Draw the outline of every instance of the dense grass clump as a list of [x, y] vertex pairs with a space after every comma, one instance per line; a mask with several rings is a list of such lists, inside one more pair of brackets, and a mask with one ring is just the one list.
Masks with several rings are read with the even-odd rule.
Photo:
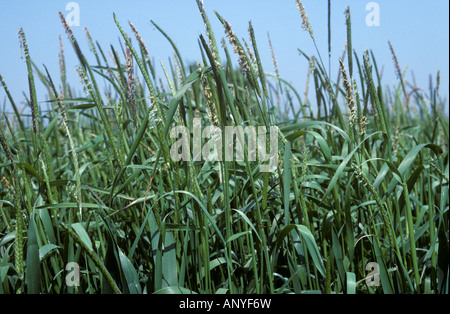
[[[202, 61], [185, 66], [180, 52], [167, 34], [152, 22], [173, 47], [175, 53], [169, 67], [161, 63], [165, 79], [156, 76], [156, 67], [137, 29], [129, 23], [134, 42], [114, 16], [122, 41], [121, 48], [111, 47], [110, 56], [87, 34], [94, 62], [89, 62], [62, 15], [62, 24], [79, 61], [78, 73], [86, 95], [80, 98], [67, 82], [63, 44], [61, 39], [60, 78], [51, 77], [46, 69], [35, 65], [23, 29], [19, 35], [28, 71], [29, 93], [26, 100], [31, 111], [31, 123], [27, 123], [18, 110], [2, 77], [1, 84], [15, 113], [0, 115], [0, 293], [319, 293], [448, 293], [449, 251], [449, 195], [448, 119], [443, 109], [446, 105], [439, 96], [439, 74], [428, 92], [409, 85], [399, 67], [393, 46], [389, 43], [398, 72], [398, 85], [385, 87], [381, 85], [375, 58], [370, 51], [358, 52], [352, 50], [350, 8], [346, 12], [349, 51], [336, 67], [341, 73], [336, 83], [330, 79], [320, 56], [309, 56], [299, 51], [309, 64], [308, 79], [315, 93], [303, 94], [279, 76], [273, 51], [275, 74], [267, 74], [262, 66], [253, 28], [249, 23], [249, 42], [239, 39], [226, 19], [216, 12], [223, 30], [213, 30], [201, 3], [197, 2], [207, 33], [199, 38]], [[251, 160], [245, 152], [243, 161], [173, 160], [171, 149], [176, 141], [170, 134], [174, 126], [186, 126], [192, 138], [196, 121], [222, 129], [226, 126], [278, 127], [278, 162], [273, 172], [262, 172], [263, 159]], [[39, 107], [36, 93], [37, 81], [48, 89], [49, 111]], [[296, 0], [304, 27], [315, 45], [315, 37], [302, 2]], [[232, 60], [234, 52], [240, 63], [234, 67]], [[220, 42], [215, 39], [219, 31], [225, 36]], [[79, 285], [74, 284], [79, 265]], [[102, 90], [99, 81], [106, 82]]]

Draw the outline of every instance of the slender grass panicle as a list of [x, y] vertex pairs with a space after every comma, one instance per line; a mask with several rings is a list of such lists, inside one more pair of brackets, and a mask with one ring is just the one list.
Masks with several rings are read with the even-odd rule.
[[352, 134], [357, 122], [357, 111], [355, 103], [355, 100], [353, 96], [353, 88], [347, 75], [345, 67], [342, 59], [339, 59], [340, 65], [340, 71], [343, 79], [343, 83], [346, 94], [345, 96], [348, 110], [349, 114], [350, 129], [352, 130]]
[[86, 36], [88, 40], [88, 45], [91, 52], [95, 55], [97, 55], [97, 51], [92, 38], [90, 33], [88, 29], [85, 27], [84, 29]]
[[250, 69], [248, 60], [244, 50], [231, 27], [233, 26], [224, 20], [223, 21], [223, 25], [225, 29], [226, 35], [229, 40], [229, 41], [233, 48], [233, 52], [238, 55], [239, 59], [239, 65], [240, 65], [243, 72], [245, 73], [249, 72]]
[[314, 40], [313, 28], [312, 30], [312, 28], [307, 14], [302, 1], [300, 0], [296, 0], [297, 9], [299, 10], [302, 20], [302, 27], [304, 31], [308, 31], [312, 39]]
[[351, 79], [353, 76], [353, 53], [352, 36], [351, 17], [351, 13], [350, 6], [348, 6], [344, 12], [346, 21], [347, 33], [347, 38], [348, 64], [349, 72]]
[[74, 142], [68, 124], [67, 112], [65, 107], [62, 101], [63, 97], [57, 95], [54, 89], [55, 96], [57, 97], [57, 104], [62, 118], [62, 122], [68, 139], [71, 151], [73, 165], [74, 167], [74, 172], [76, 180], [76, 192], [75, 196], [78, 207], [80, 217], [82, 217], [83, 212], [82, 203], [81, 180], [79, 166], [78, 157]]
[[357, 164], [351, 164], [355, 174], [361, 184], [371, 192], [379, 208], [383, 221], [385, 228], [386, 228], [389, 242], [394, 248], [396, 241], [395, 243], [394, 238], [392, 232], [391, 223], [392, 219], [390, 218], [385, 206], [380, 197], [376, 191], [374, 187], [366, 175]]
[[[23, 245], [23, 231], [24, 225], [21, 200], [20, 198], [19, 183], [20, 182], [17, 175], [13, 155], [9, 144], [6, 139], [6, 136], [2, 128], [0, 131], [0, 145], [10, 162], [11, 172], [10, 180], [9, 180], [2, 176], [1, 182], [6, 186], [8, 190], [12, 192], [12, 205], [14, 206], [15, 216], [15, 229], [14, 248], [15, 268], [20, 280], [23, 280], [24, 274]], [[17, 291], [21, 293], [23, 286], [21, 282]]]
[[21, 27], [18, 31], [19, 38], [19, 42], [21, 54], [21, 56], [25, 61], [28, 57], [29, 59], [29, 53], [28, 44], [25, 38], [25, 36], [24, 32], [22, 28]]
[[133, 32], [140, 45], [143, 50], [146, 61], [149, 62], [150, 60], [149, 52], [144, 42], [144, 41], [134, 25], [131, 21], [128, 21], [129, 24], [132, 29]]
[[244, 44], [246, 48], [247, 53], [249, 62], [249, 66], [253, 67], [253, 69], [256, 69], [257, 67], [257, 62], [255, 57], [251, 49], [246, 40], [243, 40]]
[[372, 75], [372, 66], [370, 62], [368, 49], [364, 53], [364, 65], [365, 69], [364, 69], [366, 77], [368, 84], [369, 91], [372, 102], [376, 111], [378, 124], [379, 124], [379, 130], [383, 132], [386, 136], [389, 133], [386, 126], [383, 108], [381, 107], [381, 103], [375, 85]]
[[61, 79], [63, 86], [66, 86], [66, 71], [65, 60], [64, 47], [61, 34], [60, 36], [59, 34], [59, 39], [60, 51], [58, 57], [59, 57], [58, 61], [60, 69]]
[[278, 78], [280, 76], [278, 68], [277, 60], [275, 54], [272, 43], [270, 37], [269, 33], [267, 33], [268, 41], [271, 53], [273, 65], [274, 71]]
[[366, 132], [366, 126], [368, 122], [367, 120], [367, 116], [362, 116], [360, 122], [360, 134], [361, 136], [365, 136]]
[[13, 191], [10, 183], [6, 177], [1, 176], [0, 182], [5, 186], [10, 193], [14, 193], [14, 191]]
[[75, 43], [76, 41], [75, 36], [74, 38], [73, 32], [71, 28], [68, 24], [63, 14], [64, 13], [59, 12], [59, 16], [62, 23], [67, 34], [69, 39], [70, 39], [72, 43]]
[[393, 152], [394, 155], [397, 155], [399, 146], [400, 130], [398, 125], [396, 124], [395, 123], [394, 128]]
[[137, 106], [135, 96], [135, 80], [133, 72], [133, 60], [131, 51], [127, 45], [126, 50], [126, 71], [128, 75], [128, 100], [130, 105], [131, 113], [132, 118], [134, 122], [135, 128], [137, 127]]
[[388, 39], [388, 44], [391, 52], [394, 64], [397, 76], [400, 79], [402, 76], [402, 72], [400, 68], [398, 60], [392, 45], [390, 41]]

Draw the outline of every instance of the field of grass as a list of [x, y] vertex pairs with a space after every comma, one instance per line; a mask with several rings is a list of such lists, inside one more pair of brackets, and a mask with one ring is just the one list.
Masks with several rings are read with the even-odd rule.
[[[51, 77], [46, 68], [33, 59], [33, 47], [28, 47], [25, 31], [19, 29], [19, 37], [28, 74], [29, 90], [26, 100], [31, 111], [31, 124], [20, 112], [8, 89], [8, 83], [1, 77], [0, 89], [13, 109], [12, 114], [0, 113], [0, 294], [144, 293], [261, 294], [315, 293], [358, 294], [424, 293], [447, 294], [449, 290], [449, 194], [448, 116], [443, 111], [447, 105], [439, 95], [439, 72], [426, 91], [406, 82], [393, 48], [389, 43], [398, 75], [397, 85], [382, 86], [375, 56], [369, 51], [360, 52], [352, 50], [350, 9], [346, 11], [347, 53], [335, 67], [341, 75], [333, 82], [319, 52], [312, 57], [299, 50], [299, 58], [306, 58], [310, 65], [307, 77], [313, 93], [304, 93], [305, 87], [293, 86], [278, 73], [274, 54], [274, 75], [262, 67], [253, 26], [249, 23], [249, 34], [235, 34], [225, 16], [206, 16], [201, 3], [197, 2], [206, 30], [197, 43], [203, 60], [196, 64], [184, 64], [182, 55], [170, 38], [158, 25], [152, 23], [173, 46], [174, 55], [169, 64], [155, 64], [136, 28], [131, 23], [125, 27], [114, 17], [123, 45], [105, 50], [86, 31], [91, 50], [88, 59], [62, 15], [61, 19], [68, 41], [61, 40], [60, 77]], [[169, 151], [177, 139], [169, 135], [173, 126], [186, 126], [192, 133], [194, 117], [201, 119], [203, 126], [251, 126], [278, 127], [278, 163], [274, 172], [262, 172], [262, 160], [226, 161], [174, 161]], [[83, 92], [73, 90], [66, 78], [64, 50], [70, 45], [79, 59], [78, 73], [84, 88]], [[315, 46], [314, 32], [301, 1], [296, 0], [300, 20]], [[49, 111], [37, 105], [36, 84], [43, 84], [48, 91]], [[208, 18], [218, 18], [224, 29], [212, 29]], [[233, 54], [237, 55], [240, 64], [233, 65]], [[157, 68], [163, 70], [163, 78], [156, 76]]]

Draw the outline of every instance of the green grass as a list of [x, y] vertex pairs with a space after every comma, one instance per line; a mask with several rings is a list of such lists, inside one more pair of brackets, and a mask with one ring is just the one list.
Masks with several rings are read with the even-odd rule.
[[[87, 33], [92, 55], [87, 58], [62, 17], [63, 26], [79, 61], [78, 73], [83, 84], [84, 97], [67, 83], [63, 46], [60, 55], [60, 78], [50, 77], [47, 69], [37, 67], [33, 61], [33, 47], [28, 47], [24, 30], [19, 32], [28, 71], [29, 93], [26, 100], [32, 112], [32, 124], [27, 126], [24, 115], [19, 112], [4, 80], [0, 77], [1, 84], [14, 113], [2, 113], [0, 124], [0, 294], [27, 293], [237, 293], [241, 294], [332, 293], [340, 294], [369, 293], [448, 293], [449, 195], [448, 118], [442, 109], [447, 105], [439, 96], [439, 76], [427, 92], [409, 85], [401, 72], [397, 84], [386, 86], [381, 85], [375, 57], [370, 51], [352, 51], [350, 9], [346, 11], [348, 58], [334, 65], [341, 75], [335, 83], [329, 78], [318, 49], [316, 57], [298, 53], [310, 65], [308, 79], [315, 93], [302, 97], [304, 87], [293, 86], [281, 77], [275, 64], [275, 74], [267, 73], [262, 65], [253, 27], [249, 24], [249, 42], [240, 41], [225, 18], [215, 13], [224, 28], [213, 30], [201, 4], [197, 1], [206, 29], [206, 37], [200, 36], [198, 44], [203, 59], [197, 64], [185, 64], [174, 42], [158, 25], [152, 23], [173, 46], [174, 56], [168, 65], [161, 64], [165, 79], [160, 78], [138, 31], [130, 22], [130, 30], [114, 19], [123, 42], [120, 48], [111, 47], [111, 56]], [[173, 125], [186, 126], [192, 133], [194, 117], [201, 118], [203, 126], [278, 126], [278, 169], [270, 173], [260, 171], [261, 161], [172, 161], [169, 150], [175, 141], [168, 135]], [[67, 264], [73, 262], [80, 266], [80, 286], [66, 285]], [[48, 91], [49, 111], [39, 107], [34, 84], [43, 84]], [[379, 286], [372, 286], [366, 278], [372, 270], [367, 263], [377, 263], [379, 270]], [[304, 28], [316, 40], [302, 3], [297, 1]], [[395, 65], [399, 69], [393, 46], [389, 43]], [[134, 41], [126, 33], [130, 31], [136, 36]], [[235, 67], [233, 53], [240, 62]]]

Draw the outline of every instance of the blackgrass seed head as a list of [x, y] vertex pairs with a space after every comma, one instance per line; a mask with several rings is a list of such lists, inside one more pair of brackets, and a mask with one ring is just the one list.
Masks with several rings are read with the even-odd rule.
[[63, 44], [62, 37], [60, 34], [59, 36], [60, 52], [58, 56], [59, 59], [58, 60], [59, 62], [60, 72], [63, 76], [65, 73], [65, 69], [64, 52], [64, 48]]
[[366, 116], [362, 116], [360, 124], [360, 133], [363, 137], [366, 133], [366, 130], [367, 118]]
[[30, 104], [32, 116], [32, 121], [33, 131], [35, 134], [38, 133], [37, 116], [36, 110], [35, 101], [32, 90], [32, 86], [31, 79], [30, 75], [28, 75], [28, 79], [30, 94]]
[[296, 4], [301, 16], [303, 23], [302, 22], [302, 27], [304, 30], [309, 32], [312, 39], [314, 39], [314, 36], [312, 28], [307, 14], [303, 4], [301, 0], [296, 0]]
[[355, 125], [357, 118], [357, 116], [355, 102], [353, 95], [353, 90], [346, 72], [346, 70], [342, 59], [341, 58], [339, 59], [340, 65], [340, 69], [343, 80], [343, 83], [346, 94], [346, 101], [349, 114], [349, 118], [351, 127]]
[[75, 38], [72, 30], [68, 24], [64, 16], [60, 11], [59, 14], [62, 23], [69, 38], [72, 42], [73, 43], [75, 42]]

